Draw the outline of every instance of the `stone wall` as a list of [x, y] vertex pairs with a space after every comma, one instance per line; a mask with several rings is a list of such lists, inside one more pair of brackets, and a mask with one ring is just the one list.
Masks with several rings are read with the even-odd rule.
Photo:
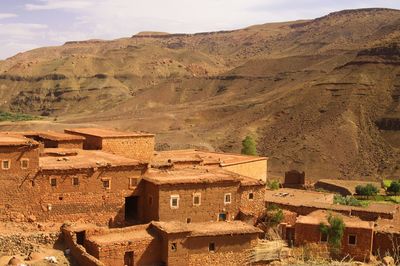
[[265, 183], [267, 180], [267, 159], [263, 160], [262, 160], [251, 162], [241, 163], [230, 165], [222, 166], [223, 169], [236, 173], [246, 176], [251, 177], [255, 179], [264, 181]]
[[83, 140], [70, 140], [56, 141], [52, 140], [44, 139], [44, 147], [47, 148], [56, 148], [75, 149], [83, 149]]
[[[250, 213], [256, 216], [256, 217], [263, 213], [265, 209], [264, 203], [265, 201], [264, 196], [265, 198], [265, 186], [263, 185], [255, 185], [253, 186], [242, 186], [239, 188], [240, 202], [240, 209], [246, 213]], [[253, 198], [251, 200], [249, 197], [250, 192], [251, 193], [253, 194]]]

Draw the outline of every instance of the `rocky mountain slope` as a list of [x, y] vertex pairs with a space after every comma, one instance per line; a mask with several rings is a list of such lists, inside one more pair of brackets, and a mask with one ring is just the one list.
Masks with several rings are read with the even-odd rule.
[[[239, 152], [242, 138], [249, 133], [258, 138], [260, 154], [270, 156], [270, 175], [277, 176], [290, 169], [305, 170], [309, 178], [361, 178], [372, 179], [383, 176], [400, 176], [400, 106], [400, 11], [387, 9], [343, 10], [314, 20], [259, 25], [235, 31], [190, 34], [144, 33], [112, 41], [92, 40], [81, 42], [70, 42], [58, 47], [46, 47], [19, 54], [0, 63], [0, 106], [2, 110], [48, 116], [50, 121], [58, 118], [56, 122], [41, 123], [41, 127], [57, 128], [65, 124], [81, 124], [92, 123], [124, 129], [151, 131], [158, 134], [158, 148], [172, 148], [195, 147]], [[22, 129], [34, 126], [25, 124], [3, 124], [2, 129]]]

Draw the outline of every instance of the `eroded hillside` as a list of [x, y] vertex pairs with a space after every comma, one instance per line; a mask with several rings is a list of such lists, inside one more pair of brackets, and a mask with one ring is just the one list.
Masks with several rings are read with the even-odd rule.
[[[259, 25], [235, 31], [193, 34], [144, 33], [112, 41], [93, 40], [82, 42], [69, 42], [62, 46], [43, 48], [19, 54], [0, 63], [0, 96], [2, 110], [48, 116], [50, 121], [57, 117], [57, 122], [41, 123], [42, 127], [57, 127], [62, 123], [92, 123], [124, 129], [140, 129], [158, 133], [159, 149], [197, 147], [239, 152], [241, 139], [248, 133], [258, 137], [260, 154], [270, 156], [270, 174], [278, 176], [290, 168], [305, 170], [312, 178], [375, 178], [382, 175], [399, 176], [400, 118], [400, 11], [384, 9], [368, 9], [337, 12], [315, 20]], [[33, 125], [4, 124], [3, 129], [19, 129]]]

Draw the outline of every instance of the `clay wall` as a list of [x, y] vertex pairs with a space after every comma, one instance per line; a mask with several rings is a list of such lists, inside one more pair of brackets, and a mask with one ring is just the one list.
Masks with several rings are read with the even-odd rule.
[[341, 195], [344, 196], [352, 195], [352, 193], [349, 189], [337, 185], [319, 181], [320, 182], [315, 183], [314, 186], [317, 189], [322, 189], [324, 190], [333, 192]]
[[67, 230], [63, 229], [62, 232], [63, 232], [64, 242], [66, 246], [70, 249], [71, 254], [76, 261], [78, 265], [93, 266], [105, 266], [105, 264], [93, 256], [88, 253], [83, 246], [77, 244], [76, 241], [76, 236], [74, 232]]
[[[20, 181], [30, 176], [34, 175], [37, 171], [39, 167], [39, 148], [36, 146], [18, 146], [14, 147], [0, 147], [0, 180], [9, 177], [13, 178]], [[9, 163], [9, 169], [3, 169], [3, 161], [8, 159]], [[25, 170], [22, 165], [22, 160], [28, 160], [28, 166]]]
[[[370, 229], [360, 228], [346, 227], [344, 233], [342, 241], [341, 250], [342, 256], [348, 255], [352, 258], [356, 260], [364, 261], [368, 261], [371, 254], [372, 248], [373, 231], [371, 227]], [[295, 245], [299, 246], [303, 245], [307, 243], [319, 243], [321, 237], [319, 224], [308, 224], [296, 223], [295, 228]], [[356, 245], [350, 245], [348, 241], [349, 235], [356, 235]]]
[[299, 172], [295, 170], [290, 171], [286, 172], [285, 171], [285, 176], [284, 180], [283, 187], [288, 188], [304, 188], [305, 184], [305, 173], [303, 172]]
[[[124, 223], [125, 217], [125, 197], [140, 194], [138, 187], [131, 187], [129, 183], [129, 178], [135, 178], [140, 179], [142, 170], [131, 167], [122, 167], [118, 168], [99, 168], [94, 171], [90, 170], [82, 171], [50, 171], [42, 172], [36, 179], [35, 186], [39, 191], [37, 202], [40, 202], [40, 207], [43, 211], [38, 214], [39, 219], [58, 221], [68, 220], [70, 221], [83, 220], [89, 222], [94, 222], [104, 224], [119, 225]], [[109, 189], [103, 187], [103, 180], [109, 180], [110, 184]], [[51, 179], [56, 179], [57, 185], [52, 187], [51, 183]], [[79, 184], [73, 184], [77, 177]], [[143, 208], [138, 208], [139, 211]]]
[[[253, 186], [242, 186], [239, 188], [240, 204], [240, 209], [245, 212], [250, 213], [256, 216], [258, 216], [264, 212], [265, 208], [264, 200], [265, 194], [265, 186], [263, 185], [255, 185]], [[249, 198], [250, 194], [254, 195], [251, 199], [250, 196]]]
[[[217, 221], [219, 213], [226, 212], [226, 220], [233, 220], [239, 213], [240, 196], [238, 193], [238, 183], [230, 183], [195, 184], [185, 185], [181, 184], [177, 185], [164, 185], [159, 187], [158, 208], [159, 213], [158, 216], [159, 220], [164, 221], [175, 221], [187, 222], [188, 217], [193, 222]], [[179, 208], [171, 208], [170, 203], [171, 195], [179, 195]], [[199, 206], [195, 206], [193, 203], [193, 195], [198, 192], [201, 196], [201, 202]], [[231, 194], [231, 204], [224, 204], [224, 196], [227, 192]]]
[[149, 162], [152, 157], [154, 152], [155, 140], [154, 136], [134, 136], [136, 137], [116, 138], [106, 138], [102, 140], [102, 151], [108, 152], [126, 157], [135, 159], [147, 162]]
[[240, 163], [231, 165], [223, 166], [222, 167], [223, 169], [236, 173], [246, 176], [251, 177], [255, 179], [264, 181], [265, 183], [267, 180], [267, 159], [263, 160], [261, 160], [252, 162]]
[[43, 140], [44, 144], [44, 147], [47, 148], [56, 148], [75, 149], [83, 149], [83, 140], [69, 140], [57, 141], [45, 139]]
[[[246, 234], [245, 235], [217, 236], [191, 237], [186, 240], [186, 247], [189, 251], [189, 256], [188, 265], [246, 265], [246, 259], [248, 256], [251, 248], [255, 247], [258, 241], [258, 234]], [[208, 250], [210, 242], [215, 244], [215, 251], [212, 252]]]

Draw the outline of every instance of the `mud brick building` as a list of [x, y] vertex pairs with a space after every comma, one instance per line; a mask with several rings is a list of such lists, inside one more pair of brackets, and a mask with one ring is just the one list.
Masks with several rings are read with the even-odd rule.
[[102, 150], [102, 151], [130, 158], [141, 160], [146, 162], [150, 161], [154, 153], [155, 137], [153, 134], [134, 132], [130, 133], [124, 132], [120, 132], [112, 130], [95, 128], [80, 128], [76, 129], [66, 129], [65, 133], [85, 137], [83, 148], [89, 150]]
[[[256, 247], [261, 230], [251, 225], [240, 221], [188, 223], [172, 221], [168, 222], [154, 222], [147, 224], [115, 229], [94, 229], [67, 227], [63, 229], [73, 255], [86, 265], [244, 265], [251, 249]], [[83, 239], [80, 235], [83, 229], [85, 234]]]
[[299, 216], [296, 221], [295, 228], [295, 245], [299, 246], [304, 244], [313, 242], [316, 243], [327, 244], [328, 240], [328, 236], [321, 233], [320, 228], [320, 224], [323, 223], [328, 225], [327, 218], [330, 214], [342, 218], [345, 224], [344, 234], [342, 239], [341, 248], [341, 256], [345, 257], [349, 256], [355, 260], [364, 261], [369, 261], [372, 252], [373, 236], [373, 231], [374, 223], [372, 222], [363, 221], [356, 217], [350, 217], [342, 215], [338, 213], [331, 213], [327, 211], [319, 210], [305, 216]]
[[120, 132], [107, 129], [90, 128], [66, 129], [65, 133], [51, 132], [9, 132], [0, 134], [0, 193], [0, 220], [25, 221], [31, 220], [61, 222], [68, 221], [101, 225], [101, 227], [63, 228], [65, 240], [76, 260], [83, 265], [147, 265], [170, 264], [197, 265], [201, 262], [208, 264], [227, 262], [231, 265], [240, 265], [245, 259], [248, 250], [256, 244], [260, 230], [253, 226], [254, 221], [263, 211], [267, 162], [267, 158], [208, 152], [194, 150], [159, 152], [154, 152], [154, 135], [140, 132]]

